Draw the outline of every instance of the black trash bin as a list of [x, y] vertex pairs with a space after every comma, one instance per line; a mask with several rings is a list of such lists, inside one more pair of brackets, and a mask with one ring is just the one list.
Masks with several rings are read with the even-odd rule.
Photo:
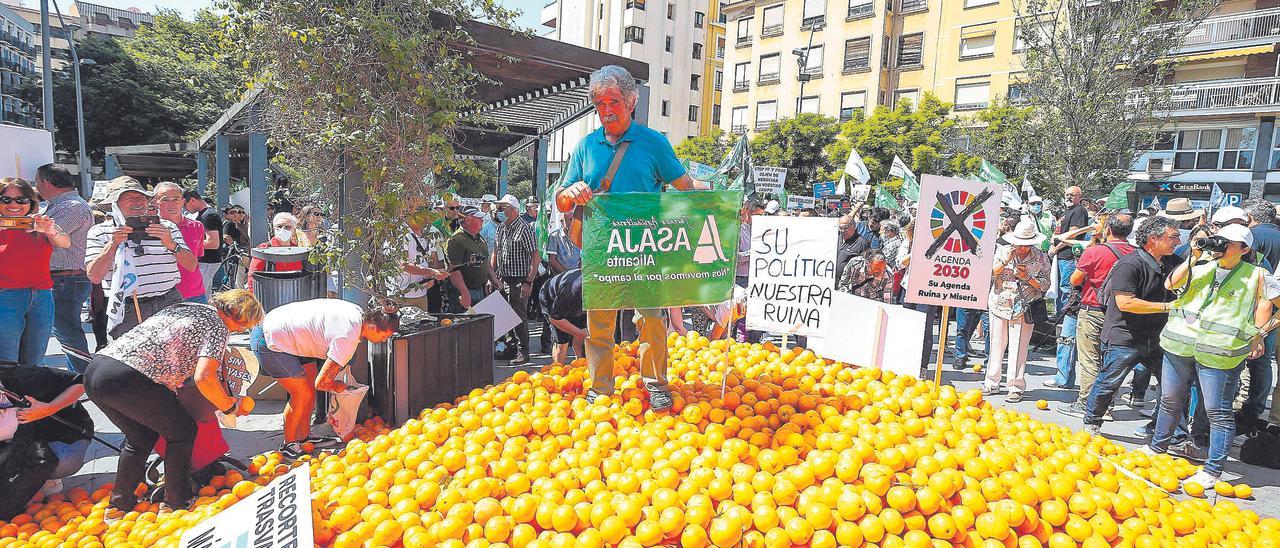
[[397, 425], [417, 416], [424, 409], [446, 402], [451, 402], [475, 389], [493, 384], [493, 316], [485, 314], [467, 315], [437, 315], [440, 320], [448, 320], [449, 326], [442, 321], [428, 326], [402, 326], [402, 330], [385, 343], [369, 346], [369, 393], [366, 400], [371, 410], [390, 424]]
[[[306, 247], [277, 247], [253, 248], [252, 256], [268, 263], [267, 270], [252, 273], [254, 288], [254, 294], [266, 312], [288, 303], [324, 297], [326, 280], [324, 272], [307, 260], [311, 249]], [[302, 270], [279, 270], [276, 265], [300, 261], [303, 265]]]

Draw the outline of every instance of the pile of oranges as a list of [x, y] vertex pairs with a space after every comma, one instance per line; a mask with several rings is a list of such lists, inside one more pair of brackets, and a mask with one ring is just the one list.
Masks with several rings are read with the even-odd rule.
[[[1280, 545], [1280, 521], [1241, 509], [1221, 494], [1250, 496], [1236, 485], [1215, 492], [1172, 496], [1195, 467], [1183, 460], [1128, 451], [1113, 442], [990, 406], [977, 391], [958, 392], [950, 386], [829, 362], [805, 350], [709, 340], [695, 333], [669, 338], [672, 410], [651, 412], [638, 376], [638, 348], [628, 343], [615, 348], [616, 395], [588, 404], [581, 395], [590, 382], [583, 363], [554, 365], [466, 395], [452, 405], [438, 405], [396, 429], [370, 422], [341, 452], [311, 458], [313, 535], [322, 546], [854, 546], [871, 543], [881, 546], [1153, 546], [1214, 543]], [[253, 459], [254, 480], [230, 476], [205, 489], [193, 510], [159, 514], [146, 504], [110, 525], [102, 520], [107, 486], [91, 494], [77, 491], [32, 505], [28, 513], [0, 526], [0, 545], [94, 546], [124, 544], [173, 547], [184, 530], [233, 503], [293, 466], [273, 452]]]

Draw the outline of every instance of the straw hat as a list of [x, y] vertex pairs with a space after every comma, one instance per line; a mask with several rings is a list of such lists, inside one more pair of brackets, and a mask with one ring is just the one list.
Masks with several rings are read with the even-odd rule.
[[1025, 245], [1032, 246], [1037, 245], [1044, 241], [1045, 235], [1039, 231], [1034, 221], [1024, 218], [1017, 225], [1014, 230], [1004, 236], [1005, 241], [1013, 245]]
[[1175, 220], [1183, 221], [1199, 218], [1202, 214], [1201, 210], [1195, 209], [1192, 204], [1190, 199], [1184, 198], [1174, 198], [1169, 200], [1164, 209], [1159, 215]]

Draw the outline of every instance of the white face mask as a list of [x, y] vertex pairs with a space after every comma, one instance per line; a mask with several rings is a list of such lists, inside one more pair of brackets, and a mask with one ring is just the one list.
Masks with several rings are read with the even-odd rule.
[[294, 230], [286, 228], [276, 228], [274, 232], [275, 238], [283, 242], [286, 242], [291, 240], [293, 236]]

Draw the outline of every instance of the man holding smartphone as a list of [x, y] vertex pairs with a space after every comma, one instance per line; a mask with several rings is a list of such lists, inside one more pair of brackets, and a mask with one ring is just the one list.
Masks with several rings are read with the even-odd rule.
[[113, 339], [119, 337], [156, 312], [172, 304], [183, 301], [176, 287], [181, 278], [179, 266], [184, 270], [197, 269], [196, 258], [185, 243], [177, 226], [156, 216], [149, 208], [152, 195], [136, 180], [128, 176], [114, 178], [108, 185], [105, 202], [112, 205], [112, 216], [89, 230], [86, 249], [86, 270], [91, 283], [101, 283], [108, 300], [108, 330]]

